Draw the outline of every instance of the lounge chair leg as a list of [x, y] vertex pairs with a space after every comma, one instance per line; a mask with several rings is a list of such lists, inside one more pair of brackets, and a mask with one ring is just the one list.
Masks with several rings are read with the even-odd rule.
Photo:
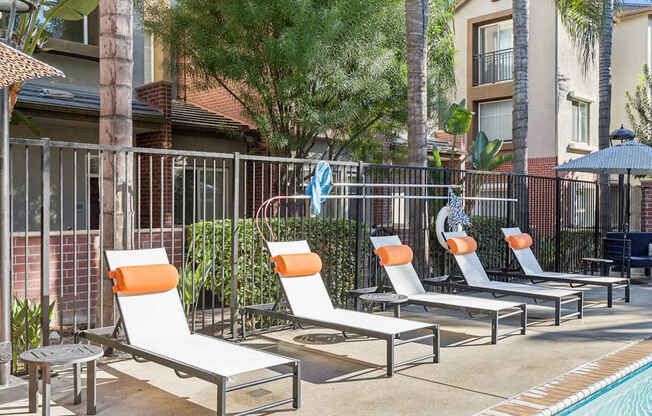
[[217, 416], [226, 416], [226, 377], [220, 377], [217, 383]]
[[498, 325], [499, 315], [497, 311], [493, 313], [492, 320], [492, 325], [491, 332], [492, 330], [491, 337], [491, 343], [495, 345], [497, 343]]
[[580, 294], [578, 302], [578, 310], [579, 314], [578, 315], [578, 319], [583, 319], [583, 302], [584, 292], [580, 292]]
[[555, 300], [555, 326], [559, 326], [561, 323], [561, 298], [559, 298]]
[[301, 407], [301, 364], [299, 360], [294, 363], [293, 374], [294, 372], [293, 381], [293, 408], [297, 409]]
[[440, 361], [440, 328], [438, 324], [433, 330], [433, 352], [434, 356], [433, 359], [433, 363], [439, 363]]
[[522, 335], [526, 335], [527, 329], [527, 304], [523, 304], [521, 307], [522, 311], [521, 316], [521, 333]]
[[608, 293], [607, 297], [608, 297], [607, 301], [608, 305], [608, 308], [612, 308], [613, 306], [613, 285], [610, 284], [607, 288], [608, 289]]
[[626, 303], [630, 303], [630, 282], [629, 279], [625, 288], [625, 301]]
[[394, 373], [394, 335], [391, 335], [387, 340], [387, 375], [388, 377], [392, 377]]

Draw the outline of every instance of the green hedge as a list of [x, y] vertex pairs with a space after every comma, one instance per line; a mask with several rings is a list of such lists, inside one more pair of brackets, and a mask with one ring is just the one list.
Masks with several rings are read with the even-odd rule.
[[[356, 221], [343, 219], [292, 217], [284, 219], [271, 219], [270, 224], [278, 241], [306, 239], [313, 250], [319, 254], [323, 262], [322, 276], [333, 301], [339, 304], [344, 304], [346, 290], [353, 288], [355, 284]], [[211, 291], [219, 298], [224, 297], [224, 306], [230, 306], [232, 266], [233, 259], [232, 246], [232, 221], [228, 219], [211, 222], [200, 222], [188, 227], [185, 271], [179, 287], [184, 288], [186, 312], [190, 312], [202, 293], [202, 289]], [[239, 306], [272, 302], [278, 298], [280, 288], [270, 265], [268, 253], [252, 219], [240, 219], [238, 229], [238, 292]], [[371, 230], [364, 224], [360, 238], [366, 242]], [[194, 282], [194, 303], [193, 300], [193, 280]]]

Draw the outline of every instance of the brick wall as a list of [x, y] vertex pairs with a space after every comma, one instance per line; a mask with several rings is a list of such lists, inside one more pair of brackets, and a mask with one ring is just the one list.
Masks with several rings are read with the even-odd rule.
[[[100, 286], [98, 274], [100, 256], [98, 231], [91, 231], [90, 238], [85, 231], [79, 231], [77, 235], [67, 231], [63, 236], [52, 234], [50, 238], [50, 300], [56, 301], [52, 327], [56, 328], [60, 325], [72, 325], [76, 313], [76, 322], [78, 326], [85, 327], [89, 321], [88, 310], [88, 302], [90, 301], [90, 322], [94, 322], [95, 307]], [[38, 235], [25, 238], [24, 234], [13, 236], [12, 263], [12, 294], [21, 299], [26, 298], [33, 302], [40, 303], [41, 256], [40, 251], [41, 239]], [[161, 232], [153, 232], [150, 240], [149, 230], [145, 230], [135, 236], [134, 242], [135, 246], [144, 248], [165, 246], [167, 250], [169, 258], [177, 267], [181, 267], [183, 230], [174, 231], [174, 251], [172, 251], [172, 230], [164, 230], [161, 240]], [[105, 280], [103, 284], [110, 284], [110, 280]]]
[[[183, 91], [183, 97], [187, 102], [207, 110], [230, 118], [247, 125], [250, 127], [255, 128], [253, 123], [244, 113], [242, 105], [225, 89], [219, 86], [209, 89], [205, 89], [189, 80], [184, 88], [183, 83], [180, 89]], [[230, 85], [229, 89], [238, 87], [234, 85]]]
[[[172, 223], [172, 205], [173, 201], [172, 188], [172, 160], [167, 157], [145, 155], [136, 159], [135, 163], [140, 163], [140, 226], [169, 227]], [[172, 149], [172, 126], [170, 119], [172, 108], [172, 84], [167, 81], [159, 81], [138, 87], [136, 92], [139, 99], [163, 113], [163, 119], [160, 130], [136, 134], [136, 146], [141, 147], [163, 149]], [[152, 212], [150, 219], [150, 208]], [[161, 210], [163, 215], [161, 219]]]
[[[555, 177], [556, 175], [554, 168], [557, 164], [557, 159], [556, 155], [551, 157], [533, 158], [528, 158], [528, 171], [529, 175], [536, 176], [551, 177]], [[510, 161], [495, 170], [498, 172], [512, 172], [512, 162]]]

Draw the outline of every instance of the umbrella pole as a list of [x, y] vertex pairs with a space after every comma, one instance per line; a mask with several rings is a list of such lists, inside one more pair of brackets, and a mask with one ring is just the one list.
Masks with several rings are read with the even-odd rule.
[[628, 230], [626, 231], [629, 231], [630, 222], [631, 218], [630, 219], [631, 212], [630, 214], [631, 200], [631, 184], [630, 180], [631, 176], [631, 169], [627, 169], [627, 194], [626, 215], [626, 222]]
[[618, 208], [619, 206], [618, 215], [619, 220], [618, 227], [619, 230], [623, 231], [624, 221], [624, 175], [619, 173], [618, 178]]
[[[9, 212], [10, 208], [9, 166], [9, 91], [6, 87], [1, 89], [0, 98], [0, 129], [1, 133], [0, 140], [0, 161], [1, 165], [0, 174], [0, 387], [8, 384], [9, 380], [11, 356], [10, 313], [10, 224]], [[10, 357], [2, 357], [7, 353]]]

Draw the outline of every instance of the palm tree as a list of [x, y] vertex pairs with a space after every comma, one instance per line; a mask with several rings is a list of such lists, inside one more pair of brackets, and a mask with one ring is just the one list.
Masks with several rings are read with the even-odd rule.
[[406, 16], [407, 52], [408, 86], [408, 153], [410, 166], [427, 166], [427, 144], [426, 133], [427, 111], [427, 32], [429, 12], [429, 0], [405, 0]]
[[[599, 48], [599, 149], [610, 147], [609, 135], [611, 106], [611, 56], [613, 29], [613, 20], [614, 0], [555, 0], [562, 22], [568, 31], [573, 44], [578, 49], [579, 59], [585, 71], [594, 63], [596, 54], [596, 44]], [[601, 195], [600, 202], [600, 219], [602, 226], [605, 231], [609, 229], [611, 223], [608, 175], [602, 173], [599, 178]]]
[[519, 174], [528, 174], [528, 148], [527, 144], [528, 124], [528, 52], [529, 30], [528, 26], [529, 14], [529, 0], [513, 0], [513, 40], [514, 58], [513, 91], [512, 138], [514, 149], [513, 172]]
[[[105, 145], [132, 146], [133, 129], [132, 122], [132, 93], [133, 47], [132, 33], [133, 19], [133, 0], [100, 0], [99, 6], [100, 22], [100, 102], [99, 143]], [[102, 187], [105, 196], [102, 201], [104, 214], [103, 219], [104, 247], [111, 248], [130, 248], [130, 218], [127, 213], [130, 197], [132, 178], [127, 152], [119, 152], [115, 161], [112, 152], [105, 152], [103, 160], [103, 174]], [[96, 302], [102, 309], [97, 313], [98, 324], [109, 325], [113, 318], [112, 291], [110, 285], [104, 285], [103, 302]], [[114, 196], [114, 171], [115, 173], [117, 194]]]
[[[528, 175], [528, 146], [527, 142], [528, 128], [528, 59], [529, 37], [529, 0], [513, 0], [513, 47], [514, 53], [512, 131], [513, 151], [513, 159], [512, 172], [521, 175]], [[517, 219], [520, 226], [524, 229], [529, 230], [529, 217], [528, 212], [529, 202], [527, 178], [523, 176], [516, 176], [514, 187], [518, 201]]]
[[[427, 52], [428, 30], [429, 0], [405, 0], [406, 16], [407, 61], [408, 77], [408, 161], [411, 166], [427, 167]], [[414, 219], [410, 226], [411, 230], [415, 230], [415, 238], [417, 242], [414, 246], [416, 250], [417, 258], [426, 259], [429, 251], [428, 243], [427, 218], [426, 204], [422, 201], [416, 200], [410, 204], [410, 218]], [[421, 170], [419, 176], [412, 179], [417, 183], [425, 183], [425, 170]], [[426, 272], [422, 268], [423, 262], [419, 262], [419, 272]]]

